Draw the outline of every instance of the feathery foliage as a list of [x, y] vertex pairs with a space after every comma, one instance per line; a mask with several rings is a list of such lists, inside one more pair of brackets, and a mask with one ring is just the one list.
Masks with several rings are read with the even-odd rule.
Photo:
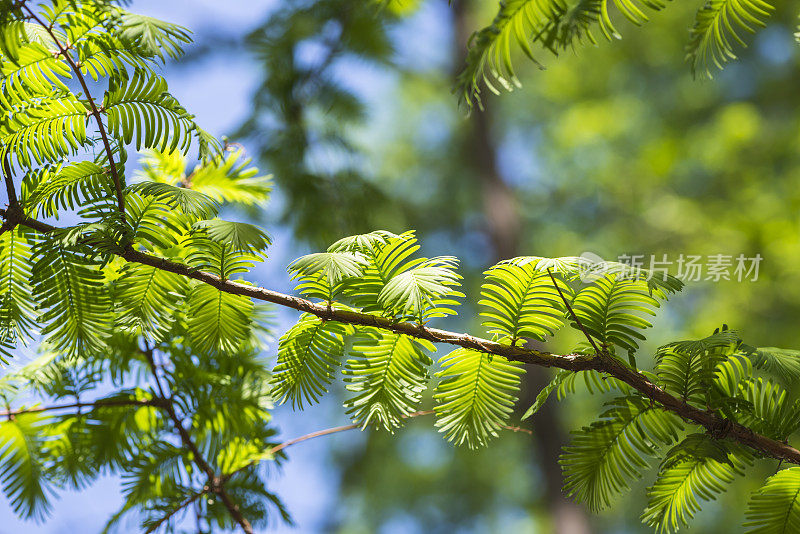
[[519, 365], [505, 360], [498, 356], [493, 357], [479, 352], [465, 349], [457, 349], [441, 359], [440, 364], [443, 368], [437, 375], [442, 381], [437, 385], [435, 395], [437, 420], [436, 424], [449, 440], [457, 444], [464, 444], [473, 449], [486, 445], [490, 439], [496, 437], [513, 410], [520, 384], [520, 376], [524, 371]]
[[[454, 315], [463, 297], [458, 259], [451, 256], [422, 257], [415, 233], [380, 230], [339, 239], [326, 249], [297, 258], [287, 268], [301, 298], [256, 287], [249, 280], [256, 265], [264, 261], [272, 238], [255, 224], [225, 218], [230, 207], [252, 213], [268, 200], [272, 185], [234, 145], [217, 143], [169, 91], [156, 66], [180, 56], [190, 34], [185, 28], [127, 12], [116, 3], [99, 1], [0, 2], [0, 96], [5, 112], [0, 121], [0, 156], [9, 200], [0, 232], [0, 352], [12, 365], [0, 380], [0, 397], [7, 408], [0, 423], [0, 486], [18, 515], [44, 519], [56, 491], [86, 487], [99, 476], [114, 472], [122, 478], [123, 505], [107, 528], [135, 519], [143, 531], [176, 531], [190, 506], [213, 529], [251, 529], [288, 514], [268, 486], [269, 467], [281, 458], [269, 416], [273, 401], [299, 408], [318, 402], [339, 376], [346, 389], [345, 410], [358, 426], [396, 430], [407, 418], [436, 412], [436, 425], [446, 440], [472, 448], [484, 446], [510, 425], [526, 362], [560, 369], [522, 418], [532, 417], [553, 393], [560, 401], [584, 387], [589, 393], [618, 395], [595, 420], [577, 432], [561, 458], [568, 493], [597, 511], [646, 473], [653, 458], [662, 459], [642, 520], [661, 532], [674, 532], [752, 463], [771, 457], [800, 461], [787, 444], [800, 428], [800, 399], [792, 386], [800, 374], [797, 350], [752, 347], [726, 326], [704, 339], [668, 343], [656, 351], [653, 367], [637, 365], [636, 356], [652, 317], [669, 295], [683, 288], [680, 281], [613, 262], [588, 262], [585, 258], [524, 256], [499, 262], [484, 273], [479, 297], [471, 300], [488, 338], [445, 331], [429, 325]], [[477, 33], [461, 83], [468, 101], [474, 97], [480, 75], [509, 86], [516, 82], [509, 51], [514, 40], [533, 57], [532, 42], [555, 52], [592, 37], [595, 26], [608, 38], [618, 35], [610, 17], [611, 3], [508, 0], [490, 29]], [[695, 33], [697, 63], [731, 56], [731, 40], [770, 10], [764, 3], [712, 3]], [[796, 531], [798, 477], [794, 468], [778, 472], [751, 499], [747, 525], [758, 533]], [[268, 311], [254, 299], [305, 312], [277, 342], [277, 361], [272, 372], [260, 355], [272, 335]], [[587, 339], [573, 354], [558, 355], [525, 347], [528, 340], [545, 343], [565, 327]], [[664, 4], [653, 0], [615, 0], [613, 9], [637, 24]], [[9, 359], [30, 342], [39, 345], [41, 355], [28, 364]], [[130, 171], [127, 145], [144, 151], [139, 169]], [[457, 346], [434, 363], [435, 342]], [[58, 229], [37, 218], [80, 221]], [[335, 98], [347, 99], [331, 83], [321, 84]], [[190, 170], [185, 156], [196, 149], [199, 162]], [[105, 91], [101, 101], [91, 94], [98, 85]], [[330, 179], [333, 185], [346, 183], [347, 174]], [[32, 396], [43, 404], [25, 405]]]
[[640, 478], [642, 470], [649, 468], [649, 459], [655, 456], [660, 446], [668, 445], [678, 439], [678, 432], [682, 427], [680, 420], [670, 413], [649, 405], [646, 400], [634, 395], [615, 399], [597, 421], [575, 433], [571, 444], [565, 448], [561, 461], [564, 471], [566, 491], [585, 503], [594, 511], [610, 506], [612, 496], [630, 488], [630, 479]]
[[766, 482], [751, 498], [746, 513], [747, 520], [745, 524], [748, 533], [759, 534], [786, 534], [800, 529], [800, 468], [794, 467], [777, 472], [770, 478]]
[[746, 465], [750, 463], [751, 457], [747, 452], [730, 443], [714, 439], [707, 435], [699, 434], [691, 434], [668, 452], [660, 468], [657, 480], [648, 490], [648, 506], [642, 514], [643, 521], [652, 526], [660, 533], [668, 533], [677, 531], [680, 525], [687, 526], [688, 522], [701, 507], [697, 499], [711, 500], [724, 491], [727, 485], [733, 481], [736, 475], [743, 476]]
[[427, 370], [433, 360], [423, 352], [436, 350], [430, 343], [414, 339], [402, 334], [386, 333], [370, 329], [361, 331], [354, 342], [351, 357], [346, 361], [344, 371], [347, 389], [356, 394], [344, 402], [354, 421], [365, 427], [370, 424], [390, 430], [399, 426], [402, 419], [417, 410], [426, 386]]
[[[498, 11], [491, 23], [473, 34], [470, 39], [464, 68], [459, 75], [455, 91], [462, 102], [470, 107], [481, 106], [481, 84], [497, 95], [501, 89], [510, 90], [520, 85], [512, 59], [515, 47], [540, 68], [544, 68], [538, 57], [536, 46], [555, 55], [586, 43], [596, 45], [598, 32], [609, 41], [622, 38], [615, 25], [611, 13], [616, 12], [633, 25], [641, 25], [649, 20], [649, 15], [667, 7], [667, 2], [660, 0], [504, 0], [499, 3]], [[764, 20], [774, 11], [773, 5], [763, 0], [708, 0], [698, 9], [687, 46], [687, 58], [693, 74], [712, 77], [712, 68], [722, 69], [725, 63], [736, 58], [735, 47], [746, 47], [743, 33], [754, 33], [756, 29], [765, 26]]]

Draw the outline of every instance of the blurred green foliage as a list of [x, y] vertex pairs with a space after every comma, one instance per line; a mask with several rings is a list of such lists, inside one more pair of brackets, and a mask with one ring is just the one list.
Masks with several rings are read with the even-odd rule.
[[[763, 256], [758, 282], [693, 283], [657, 324], [650, 348], [669, 337], [706, 335], [724, 320], [758, 344], [797, 346], [796, 325], [800, 288], [800, 216], [799, 98], [800, 62], [793, 36], [795, 15], [780, 10], [735, 61], [710, 81], [695, 80], [683, 58], [688, 28], [697, 7], [673, 2], [641, 28], [623, 21], [617, 26], [625, 38], [547, 60], [545, 72], [522, 60], [515, 64], [524, 89], [502, 97], [488, 96], [488, 114], [466, 116], [450, 91], [464, 51], [453, 10], [443, 2], [425, 1], [398, 16], [396, 11], [353, 15], [357, 3], [345, 0], [285, 4], [248, 42], [261, 59], [266, 79], [257, 96], [253, 116], [239, 133], [260, 140], [264, 162], [286, 189], [285, 211], [304, 237], [314, 242], [380, 227], [395, 231], [414, 226], [440, 252], [464, 257], [468, 287], [493, 258], [482, 189], [470, 139], [478, 121], [485, 120], [500, 177], [515, 197], [523, 253], [554, 256], [590, 251], [612, 259], [622, 254], [667, 255], [673, 262], [681, 254]], [[343, 532], [390, 530], [395, 523], [424, 532], [549, 532], [548, 511], [543, 509], [540, 472], [524, 438], [509, 436], [481, 452], [431, 449], [421, 420], [398, 436], [373, 435], [361, 455], [341, 452], [343, 505], [331, 524]], [[719, 514], [753, 488], [744, 480], [720, 502], [707, 506], [689, 531], [728, 533], [741, 524], [741, 510]], [[638, 501], [591, 520], [597, 532], [645, 532], [637, 517]], [[472, 30], [491, 20], [495, 4], [475, 2], [461, 7]], [[560, 412], [568, 428], [585, 423], [592, 408], [579, 399]], [[300, 67], [273, 64], [278, 57], [297, 58], [316, 46], [305, 76], [294, 74]], [[337, 45], [323, 46], [326, 35], [337, 35]], [[433, 454], [438, 459], [435, 470], [426, 464]], [[325, 225], [308, 223], [322, 215]]]

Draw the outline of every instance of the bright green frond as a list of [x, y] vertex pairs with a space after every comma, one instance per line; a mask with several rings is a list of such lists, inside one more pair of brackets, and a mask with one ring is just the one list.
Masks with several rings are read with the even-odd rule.
[[572, 373], [571, 371], [561, 369], [538, 394], [534, 402], [524, 413], [521, 418], [521, 420], [525, 420], [536, 414], [544, 405], [553, 392], [557, 391], [561, 388], [563, 383]]
[[185, 278], [178, 275], [149, 266], [127, 262], [122, 268], [115, 286], [115, 300], [117, 308], [117, 321], [120, 327], [134, 332], [154, 341], [162, 341], [173, 325], [179, 310], [178, 305], [186, 296], [188, 289]]
[[36, 302], [32, 295], [31, 279], [32, 275], [32, 243], [23, 227], [17, 227], [13, 229], [0, 234], [0, 340], [10, 345], [31, 336], [31, 332], [35, 325], [36, 312], [35, 314]]
[[700, 354], [712, 352], [728, 353], [740, 343], [740, 339], [737, 331], [725, 328], [716, 331], [712, 334], [704, 338], [696, 340], [685, 340], [672, 342], [662, 346], [657, 349], [657, 356], [664, 353], [671, 352], [680, 352], [690, 354]]
[[205, 284], [198, 284], [192, 289], [188, 301], [188, 332], [192, 346], [199, 351], [210, 353], [235, 353], [242, 343], [249, 335], [252, 314], [254, 309], [252, 300], [248, 297], [227, 293]]
[[788, 436], [800, 429], [800, 402], [793, 400], [784, 388], [777, 384], [759, 377], [740, 384], [741, 396], [752, 408], [740, 410], [739, 421], [749, 427], [754, 431], [779, 440], [786, 440]]
[[712, 385], [716, 377], [716, 367], [725, 360], [740, 341], [735, 331], [724, 330], [699, 340], [678, 341], [659, 347], [656, 353], [656, 373], [662, 386], [669, 392], [689, 402], [701, 405], [707, 401]]
[[407, 270], [415, 265], [412, 255], [420, 248], [412, 232], [407, 232], [396, 237], [385, 236], [386, 240], [372, 240], [371, 247], [363, 249], [360, 253], [367, 258], [368, 264], [362, 276], [346, 287], [346, 293], [352, 300], [354, 305], [368, 312], [379, 312], [383, 310], [378, 304], [378, 296], [392, 277]]
[[613, 0], [580, 1], [570, 5], [563, 0], [506, 0], [502, 2], [493, 23], [472, 35], [464, 69], [459, 75], [456, 89], [461, 100], [471, 106], [476, 102], [480, 105], [480, 86], [481, 80], [493, 93], [499, 93], [496, 86], [508, 90], [520, 85], [512, 61], [512, 47], [517, 46], [531, 60], [542, 69], [541, 63], [536, 59], [532, 45], [539, 43], [556, 54], [559, 49], [571, 48], [585, 38], [591, 43], [596, 43], [590, 28], [596, 24], [608, 40], [620, 37], [611, 19], [609, 12], [611, 5], [628, 20], [635, 24], [641, 24], [649, 20], [645, 10], [660, 10], [667, 4], [662, 0]]
[[591, 394], [599, 394], [608, 393], [612, 391], [617, 391], [626, 395], [631, 393], [631, 388], [625, 383], [615, 378], [593, 370], [584, 370], [586, 371], [571, 372], [561, 380], [557, 389], [557, 397], [559, 401], [576, 392], [576, 384], [581, 377], [585, 391]]
[[677, 532], [681, 526], [688, 526], [690, 519], [701, 509], [700, 500], [714, 500], [718, 494], [722, 493], [735, 477], [743, 475], [745, 467], [752, 463], [752, 455], [745, 449], [732, 442], [714, 439], [707, 434], [691, 434], [668, 452], [662, 464], [656, 481], [648, 490], [648, 505], [642, 516], [643, 522], [655, 528], [659, 534], [667, 534]]
[[155, 182], [168, 184], [174, 186], [187, 184], [186, 168], [187, 164], [186, 158], [180, 151], [164, 152], [156, 150], [143, 150], [139, 162], [141, 166], [134, 171], [134, 176], [144, 182]]
[[174, 59], [178, 58], [183, 54], [182, 45], [191, 42], [190, 31], [184, 27], [146, 16], [127, 12], [123, 12], [118, 21], [117, 34], [121, 41], [139, 54], [147, 57], [156, 56], [163, 61], [165, 59], [164, 54]]
[[97, 264], [88, 258], [90, 251], [84, 247], [66, 247], [57, 239], [47, 239], [34, 246], [35, 261], [32, 278], [35, 298], [43, 311], [38, 321], [45, 324], [42, 332], [54, 348], [72, 355], [86, 355], [103, 349], [111, 327], [111, 300], [105, 288], [105, 278]]
[[277, 363], [273, 371], [273, 394], [278, 404], [291, 400], [293, 408], [303, 409], [304, 403], [313, 404], [327, 391], [327, 387], [331, 382], [344, 354], [346, 337], [354, 331], [351, 326], [331, 321], [324, 321], [312, 315], [304, 314], [296, 325], [284, 334], [279, 342]]
[[433, 352], [435, 348], [430, 343], [404, 335], [371, 329], [366, 329], [359, 332], [343, 371], [348, 390], [356, 394], [345, 401], [345, 407], [355, 422], [364, 427], [372, 425], [391, 430], [401, 425], [402, 418], [417, 410], [428, 380], [427, 367], [433, 363], [425, 351]]
[[[257, 207], [262, 206], [268, 201], [272, 186], [271, 176], [265, 175], [260, 175], [258, 169], [252, 166], [250, 158], [244, 158], [244, 150], [231, 151], [229, 149], [222, 155], [217, 155], [206, 162], [197, 166], [186, 180], [190, 183], [193, 190], [200, 192], [221, 203], [230, 203], [248, 207]], [[216, 140], [208, 140], [211, 151], [215, 148]]]
[[508, 419], [515, 405], [520, 386], [520, 376], [525, 372], [520, 364], [508, 361], [499, 356], [492, 356], [468, 349], [458, 348], [440, 359], [442, 370], [435, 375], [442, 380], [437, 386], [434, 395], [436, 403], [436, 425], [449, 441], [475, 449], [485, 445], [493, 438], [498, 437], [498, 432]]
[[328, 286], [332, 288], [349, 278], [360, 277], [363, 273], [367, 261], [360, 253], [346, 252], [326, 252], [309, 254], [295, 260], [287, 268], [292, 274], [292, 280], [298, 280], [302, 283], [308, 279], [322, 279]]
[[103, 106], [108, 116], [108, 127], [112, 134], [119, 137], [126, 143], [134, 142], [136, 149], [151, 148], [166, 151], [180, 150], [184, 153], [188, 150], [194, 125], [193, 118], [167, 90], [167, 83], [163, 78], [137, 71], [128, 78], [111, 78], [111, 83], [103, 102]]
[[20, 166], [29, 168], [49, 162], [53, 163], [61, 161], [64, 157], [75, 154], [79, 148], [87, 144], [86, 121], [86, 108], [80, 100], [69, 92], [59, 92], [12, 107], [0, 94], [0, 104], [7, 110], [0, 118], [0, 159], [10, 160], [13, 156]]
[[212, 241], [237, 251], [247, 252], [255, 254], [264, 251], [272, 241], [263, 230], [256, 226], [248, 223], [232, 221], [227, 221], [220, 219], [201, 220], [192, 225], [193, 230], [203, 230], [208, 237]]
[[53, 49], [49, 49], [39, 43], [30, 43], [20, 48], [16, 63], [8, 62], [0, 62], [0, 86], [4, 98], [15, 104], [20, 104], [35, 97], [49, 95], [56, 89], [63, 91], [69, 90], [61, 78], [71, 78], [71, 71], [66, 61], [60, 56], [54, 54]]
[[346, 237], [339, 240], [334, 243], [328, 248], [328, 252], [360, 252], [362, 253], [375, 252], [392, 239], [397, 239], [401, 237], [389, 231], [378, 230], [366, 234], [362, 234]]
[[740, 353], [748, 358], [752, 363], [755, 368], [764, 370], [787, 384], [794, 384], [800, 377], [800, 351], [773, 347], [761, 347], [757, 348], [746, 345], [740, 346]]
[[800, 467], [793, 467], [778, 472], [766, 481], [764, 485], [750, 497], [746, 514], [747, 521], [745, 524], [748, 534], [791, 534], [800, 531]]
[[[565, 322], [566, 307], [548, 272], [537, 271], [534, 262], [522, 265], [505, 263], [498, 264], [484, 273], [485, 279], [481, 289], [480, 314], [484, 319], [482, 324], [487, 327], [490, 333], [500, 335], [513, 343], [520, 339], [531, 338], [543, 341], [545, 336], [554, 334]], [[570, 299], [573, 291], [558, 275], [554, 278], [565, 298]]]
[[571, 444], [565, 448], [560, 460], [563, 468], [565, 480], [565, 492], [586, 503], [594, 512], [609, 506], [614, 495], [630, 488], [630, 479], [638, 479], [649, 466], [648, 460], [655, 455], [660, 445], [667, 445], [675, 441], [682, 426], [681, 421], [673, 414], [651, 405], [647, 400], [637, 396], [619, 397], [609, 404], [609, 408], [592, 425], [575, 432]]
[[174, 210], [170, 205], [152, 196], [142, 196], [132, 192], [125, 195], [126, 213], [126, 220], [129, 230], [129, 234], [134, 243], [144, 246], [150, 250], [154, 247], [165, 249], [177, 245], [178, 241], [176, 237], [182, 235], [186, 226], [179, 213]]
[[239, 251], [230, 246], [213, 241], [201, 232], [195, 232], [183, 242], [187, 252], [187, 263], [193, 267], [210, 272], [224, 279], [228, 279], [236, 275], [249, 272], [256, 263], [261, 261], [261, 257], [249, 252]]
[[128, 192], [133, 191], [145, 196], [152, 196], [174, 208], [180, 209], [184, 213], [198, 219], [210, 219], [218, 214], [219, 205], [215, 200], [200, 192], [184, 187], [178, 187], [164, 182], [140, 182], [128, 187]]
[[384, 310], [394, 315], [408, 316], [421, 320], [455, 314], [450, 306], [459, 304], [452, 298], [464, 295], [452, 288], [460, 286], [461, 277], [456, 271], [458, 260], [452, 257], [439, 257], [431, 259], [419, 259], [407, 265], [407, 269], [392, 277], [381, 290], [378, 296], [378, 304]]
[[725, 63], [736, 58], [734, 51], [734, 45], [747, 46], [740, 34], [744, 32], [754, 33], [756, 27], [765, 27], [763, 19], [767, 18], [774, 9], [771, 4], [762, 0], [708, 0], [705, 5], [698, 10], [687, 50], [687, 60], [691, 62], [692, 71], [710, 77], [712, 64], [721, 70]]
[[45, 216], [58, 218], [59, 210], [77, 209], [103, 202], [114, 195], [113, 184], [101, 166], [91, 161], [80, 161], [64, 165], [49, 166], [27, 173], [23, 181], [23, 204], [28, 212], [35, 216], [40, 213]]
[[22, 414], [10, 420], [0, 422], [0, 483], [15, 513], [25, 518], [33, 518], [41, 520], [49, 511], [48, 495], [50, 491], [45, 476], [41, 455], [43, 445], [41, 441], [43, 427], [48, 421], [39, 414]]
[[583, 326], [594, 339], [604, 345], [610, 347], [617, 345], [628, 351], [635, 351], [638, 347], [638, 340], [646, 339], [640, 330], [651, 327], [651, 323], [642, 317], [642, 315], [655, 315], [654, 309], [660, 306], [659, 302], [651, 296], [646, 281], [632, 279], [620, 274], [605, 274], [578, 292], [572, 303], [573, 310], [580, 320]]

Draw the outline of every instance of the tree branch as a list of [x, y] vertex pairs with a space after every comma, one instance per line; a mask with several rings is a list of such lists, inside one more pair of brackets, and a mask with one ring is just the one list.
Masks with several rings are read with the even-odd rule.
[[[129, 248], [118, 255], [124, 259], [188, 277], [210, 285], [222, 291], [276, 304], [285, 307], [312, 314], [322, 319], [349, 324], [368, 326], [438, 343], [445, 343], [504, 357], [511, 361], [575, 371], [595, 370], [617, 378], [668, 410], [687, 420], [702, 426], [712, 435], [729, 437], [770, 457], [800, 465], [800, 451], [789, 445], [763, 436], [740, 424], [722, 417], [711, 411], [696, 407], [671, 395], [652, 382], [645, 376], [611, 356], [577, 354], [557, 355], [548, 352], [508, 345], [462, 333], [457, 333], [408, 322], [397, 322], [389, 318], [354, 311], [337, 309], [301, 298], [259, 287], [221, 279], [217, 276], [166, 259], [153, 256]], [[54, 231], [56, 227], [18, 214], [19, 223], [43, 233]]]
[[69, 47], [62, 45], [50, 25], [45, 24], [33, 11], [29, 6], [23, 5], [22, 7], [34, 21], [45, 29], [59, 49], [59, 53], [63, 56], [70, 66], [81, 86], [87, 99], [91, 109], [91, 114], [95, 119], [104, 147], [109, 162], [111, 178], [114, 184], [117, 199], [118, 209], [121, 214], [122, 221], [125, 222], [125, 202], [122, 187], [122, 182], [118, 174], [113, 154], [108, 136], [102, 120], [102, 116], [90, 92], [84, 76], [80, 69], [80, 66], [69, 53]]

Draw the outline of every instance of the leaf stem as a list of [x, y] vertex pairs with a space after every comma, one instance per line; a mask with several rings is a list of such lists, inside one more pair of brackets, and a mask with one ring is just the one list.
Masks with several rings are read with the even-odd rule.
[[602, 353], [595, 343], [593, 339], [585, 328], [568, 301], [565, 297], [554, 276], [552, 271], [549, 267], [547, 271], [560, 297], [579, 328], [594, 349], [596, 354], [600, 355]]

